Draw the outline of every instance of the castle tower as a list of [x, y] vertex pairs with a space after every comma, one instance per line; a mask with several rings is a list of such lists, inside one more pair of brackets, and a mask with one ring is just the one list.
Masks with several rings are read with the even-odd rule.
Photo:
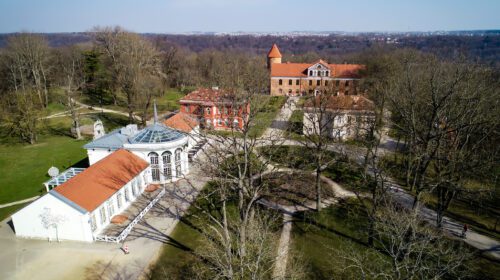
[[267, 64], [268, 69], [270, 69], [271, 65], [272, 64], [277, 63], [281, 63], [282, 59], [282, 56], [276, 44], [273, 44], [273, 45], [269, 52], [268, 51]]

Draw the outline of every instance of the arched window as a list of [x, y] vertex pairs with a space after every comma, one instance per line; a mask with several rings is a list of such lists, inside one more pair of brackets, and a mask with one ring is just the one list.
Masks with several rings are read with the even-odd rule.
[[171, 179], [172, 177], [172, 171], [171, 156], [172, 156], [171, 152], [167, 151], [162, 154], [163, 172], [166, 179]]
[[154, 152], [152, 152], [148, 154], [148, 156], [150, 160], [150, 164], [153, 165], [158, 165], [158, 154]]
[[282, 79], [279, 79], [279, 85], [282, 85], [283, 82]]
[[181, 162], [181, 154], [182, 150], [179, 148], [175, 150], [175, 164], [176, 176], [179, 177], [182, 175]]
[[148, 154], [148, 156], [150, 160], [152, 176], [152, 180], [155, 181], [160, 181], [160, 177], [159, 164], [158, 154], [154, 152], [152, 152]]

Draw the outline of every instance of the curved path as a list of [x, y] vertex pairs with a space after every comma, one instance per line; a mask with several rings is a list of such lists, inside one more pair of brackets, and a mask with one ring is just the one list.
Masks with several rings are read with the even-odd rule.
[[[500, 261], [500, 243], [498, 240], [476, 232], [473, 229], [468, 231], [467, 236], [463, 241], [473, 247]], [[339, 143], [329, 145], [328, 149], [335, 152], [339, 152], [347, 155], [352, 160], [359, 164], [363, 164], [365, 151], [362, 147], [355, 147]], [[280, 123], [280, 128], [269, 128], [264, 135], [269, 136], [269, 135], [278, 136], [283, 138], [284, 134], [275, 130], [280, 129], [286, 129], [288, 120], [295, 108], [295, 101], [290, 101], [293, 105], [286, 105], [290, 103], [288, 102], [284, 105], [281, 110], [275, 121]], [[398, 184], [392, 178], [388, 178], [388, 183], [391, 187], [391, 194], [397, 202], [406, 207], [410, 208], [413, 204], [413, 195], [407, 192]], [[443, 220], [443, 229], [452, 237], [459, 237], [461, 233], [463, 224], [444, 215]], [[382, 134], [381, 145], [378, 150], [380, 156], [384, 154], [393, 152], [396, 145], [394, 140], [387, 136], [387, 128]], [[420, 210], [420, 214], [422, 219], [436, 226], [436, 211], [424, 206]], [[288, 139], [282, 139], [282, 145], [287, 145], [304, 146], [299, 141]], [[261, 140], [257, 145], [262, 146], [272, 144], [273, 142], [262, 136]], [[335, 189], [338, 193], [349, 192], [344, 190], [340, 187]]]

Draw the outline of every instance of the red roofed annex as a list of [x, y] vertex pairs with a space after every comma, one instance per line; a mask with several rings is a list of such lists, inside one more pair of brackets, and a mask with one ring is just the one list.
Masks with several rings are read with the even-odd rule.
[[314, 95], [325, 92], [335, 93], [336, 92], [340, 95], [354, 95], [358, 93], [357, 85], [358, 81], [361, 77], [360, 71], [364, 69], [365, 65], [353, 64], [331, 64], [321, 59], [312, 63], [289, 63], [291, 62], [282, 63], [282, 55], [275, 43], [268, 53], [268, 66], [270, 73], [270, 94], [281, 96], [295, 96]]

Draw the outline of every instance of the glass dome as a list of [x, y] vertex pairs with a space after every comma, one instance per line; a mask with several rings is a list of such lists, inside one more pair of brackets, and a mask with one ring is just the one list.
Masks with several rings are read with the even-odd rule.
[[147, 127], [142, 130], [137, 134], [128, 140], [132, 144], [164, 143], [177, 140], [186, 136], [184, 134], [176, 130], [174, 130], [163, 125], [156, 123]]

